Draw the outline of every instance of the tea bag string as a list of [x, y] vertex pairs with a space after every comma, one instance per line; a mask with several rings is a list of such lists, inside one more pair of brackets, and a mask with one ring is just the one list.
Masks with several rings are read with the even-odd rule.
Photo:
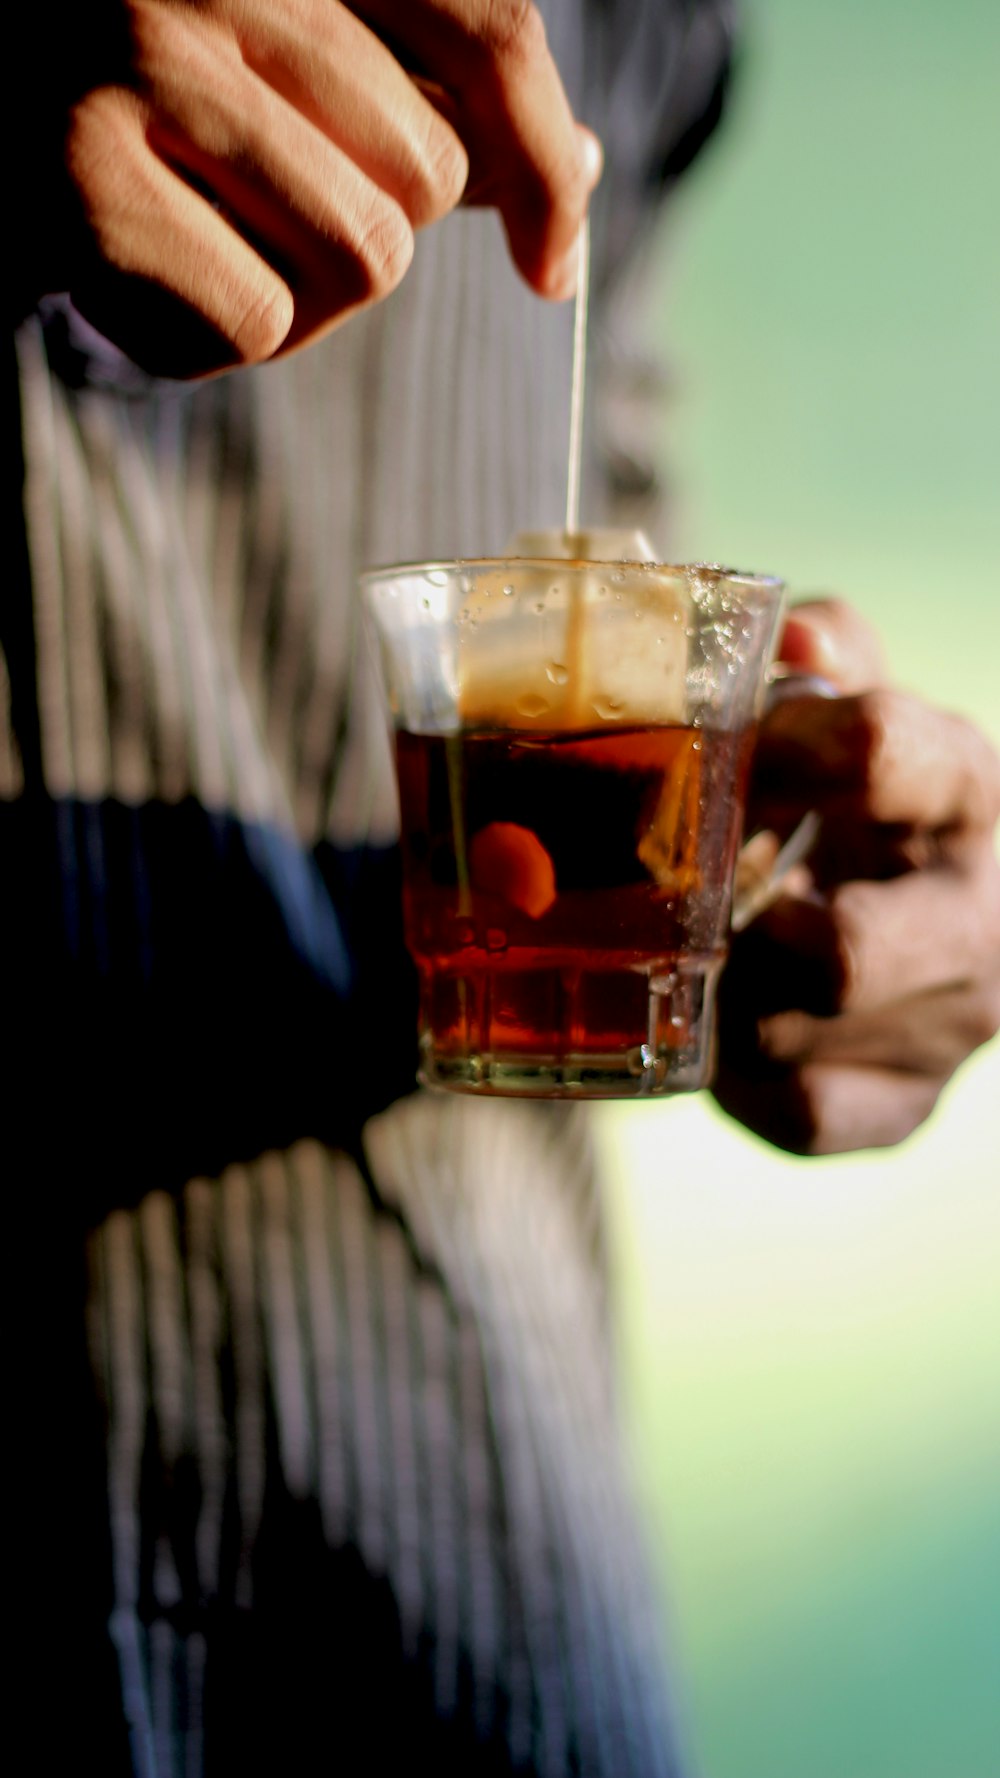
[[575, 301], [572, 374], [565, 525], [565, 532], [568, 537], [578, 533], [582, 455], [582, 433], [584, 404], [590, 249], [589, 215], [582, 223], [578, 240], [577, 287]]

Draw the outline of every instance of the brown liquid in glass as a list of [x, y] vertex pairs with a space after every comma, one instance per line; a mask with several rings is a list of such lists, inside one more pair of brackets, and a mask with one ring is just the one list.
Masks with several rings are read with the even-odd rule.
[[650, 1030], [651, 987], [684, 974], [685, 962], [706, 964], [725, 953], [729, 897], [752, 736], [679, 726], [617, 728], [581, 733], [474, 731], [448, 736], [398, 732], [397, 744], [403, 827], [406, 935], [421, 978], [421, 1026], [436, 1055], [618, 1055], [644, 1043], [681, 1049], [690, 1038], [677, 995], [664, 999], [663, 1029]]

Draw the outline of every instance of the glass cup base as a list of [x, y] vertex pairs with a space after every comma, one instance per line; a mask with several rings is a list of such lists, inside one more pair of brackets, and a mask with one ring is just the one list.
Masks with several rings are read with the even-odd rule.
[[[711, 1083], [715, 1062], [715, 993], [721, 958], [677, 958], [668, 973], [661, 970], [644, 977], [631, 970], [593, 973], [542, 968], [529, 972], [428, 975], [424, 982], [419, 1081], [429, 1088], [483, 1095], [594, 1099], [643, 1099], [699, 1090]], [[633, 1005], [632, 1043], [622, 1036], [618, 1045], [579, 1042], [580, 1012], [597, 996], [603, 1004]], [[510, 1003], [512, 993], [521, 1007], [545, 1008], [550, 1033], [555, 1027], [555, 1011], [561, 1011], [562, 1042], [535, 1047], [506, 1033], [498, 1043], [503, 1020], [492, 1015]]]
[[464, 1057], [436, 1054], [430, 1040], [424, 1040], [418, 1082], [431, 1089], [487, 1096], [529, 1097], [538, 1099], [625, 1100], [653, 1098], [698, 1090], [711, 1083], [714, 1062], [711, 1053], [698, 1054], [688, 1052], [650, 1053], [645, 1044], [626, 1054], [569, 1053], [557, 1059], [549, 1056], [472, 1054]]

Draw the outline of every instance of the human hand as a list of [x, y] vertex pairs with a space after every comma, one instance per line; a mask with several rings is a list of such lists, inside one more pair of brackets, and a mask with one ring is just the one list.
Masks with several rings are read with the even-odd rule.
[[752, 775], [747, 827], [769, 827], [784, 838], [809, 808], [818, 811], [822, 825], [813, 852], [771, 907], [735, 940], [722, 991], [717, 1099], [729, 1113], [776, 1145], [801, 1153], [825, 1154], [898, 1143], [928, 1116], [945, 1082], [970, 1052], [1000, 1026], [1000, 873], [991, 836], [1000, 808], [1000, 761], [985, 739], [967, 722], [886, 687], [879, 643], [860, 617], [838, 602], [816, 602], [791, 612], [780, 655], [795, 669], [829, 678], [843, 695], [833, 698], [792, 698], [778, 706], [763, 724]]
[[263, 359], [301, 345], [394, 289], [410, 264], [414, 231], [444, 216], [461, 198], [500, 209], [516, 264], [541, 295], [563, 297], [573, 291], [575, 239], [601, 163], [597, 142], [574, 121], [534, 6], [514, 0], [102, 0], [85, 9], [66, 2], [44, 16], [52, 33], [36, 56], [41, 85], [22, 171], [20, 236], [32, 295], [68, 288], [82, 314], [144, 367], [160, 374], [191, 375]]

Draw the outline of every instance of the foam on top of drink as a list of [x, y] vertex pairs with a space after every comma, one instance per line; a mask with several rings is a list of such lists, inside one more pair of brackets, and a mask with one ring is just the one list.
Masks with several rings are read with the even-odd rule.
[[613, 724], [622, 726], [677, 723], [685, 719], [688, 644], [688, 582], [677, 570], [650, 563], [607, 561], [511, 560], [479, 573], [460, 616], [456, 668], [458, 713], [463, 727], [587, 732]]
[[638, 529], [600, 527], [585, 529], [550, 529], [519, 532], [509, 548], [512, 556], [563, 559], [594, 562], [651, 564], [657, 560], [657, 553], [645, 533]]

